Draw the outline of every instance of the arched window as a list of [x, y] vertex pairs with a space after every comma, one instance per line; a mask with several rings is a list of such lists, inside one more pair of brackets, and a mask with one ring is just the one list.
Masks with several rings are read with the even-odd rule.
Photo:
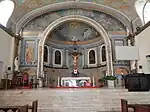
[[102, 53], [102, 62], [105, 62], [106, 60], [106, 51], [105, 46], [102, 46], [101, 55]]
[[95, 64], [96, 63], [95, 56], [95, 51], [93, 50], [92, 49], [89, 53], [89, 64]]
[[137, 0], [135, 3], [135, 7], [138, 15], [142, 21], [144, 23], [142, 24], [146, 24], [149, 20], [150, 22], [150, 15], [149, 17], [150, 13], [150, 4], [149, 0]]
[[61, 52], [58, 50], [56, 50], [55, 53], [55, 64], [59, 64], [60, 66], [61, 62]]
[[7, 25], [7, 21], [8, 21], [14, 9], [14, 5], [13, 1], [9, 0], [4, 0], [0, 2], [0, 16], [1, 14], [0, 21], [0, 25], [1, 23], [4, 27], [5, 26]]
[[44, 62], [48, 62], [48, 47], [46, 46], [44, 46]]
[[150, 21], [150, 2], [146, 2], [144, 9], [144, 13], [143, 11], [144, 15], [143, 13], [144, 18], [144, 22], [145, 24]]

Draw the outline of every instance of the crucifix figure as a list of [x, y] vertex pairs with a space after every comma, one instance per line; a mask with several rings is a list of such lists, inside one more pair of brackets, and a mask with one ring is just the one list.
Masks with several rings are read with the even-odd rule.
[[[73, 75], [79, 76], [78, 75], [78, 58], [81, 54], [81, 52], [78, 52], [76, 47], [73, 49], [73, 52], [71, 54], [73, 58]], [[77, 45], [76, 41], [74, 41], [73, 44], [75, 46]]]

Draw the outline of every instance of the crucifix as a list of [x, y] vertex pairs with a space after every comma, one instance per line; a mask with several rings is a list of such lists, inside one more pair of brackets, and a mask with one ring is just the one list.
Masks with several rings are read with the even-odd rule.
[[77, 42], [75, 41], [73, 41], [73, 45], [75, 46], [73, 50], [73, 52], [69, 53], [72, 55], [73, 59], [73, 73], [74, 75], [78, 75], [78, 58], [82, 53], [77, 51], [76, 44], [77, 46]]

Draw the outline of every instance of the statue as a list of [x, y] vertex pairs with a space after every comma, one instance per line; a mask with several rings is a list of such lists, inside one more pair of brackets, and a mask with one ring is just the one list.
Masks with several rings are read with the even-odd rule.
[[17, 56], [14, 61], [15, 69], [13, 70], [18, 71], [19, 71], [19, 56]]
[[134, 60], [130, 61], [131, 65], [131, 71], [132, 73], [136, 73], [136, 62], [137, 61]]
[[77, 67], [78, 69], [78, 58], [81, 54], [81, 52], [78, 52], [77, 48], [76, 44], [77, 46], [77, 42], [75, 41], [73, 41], [74, 48], [72, 52], [68, 54], [71, 54], [73, 58], [73, 68], [72, 75], [75, 76], [80, 76], [78, 75], [79, 73]]

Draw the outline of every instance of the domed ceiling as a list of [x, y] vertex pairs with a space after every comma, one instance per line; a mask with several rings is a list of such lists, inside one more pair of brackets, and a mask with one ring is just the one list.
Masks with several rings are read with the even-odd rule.
[[137, 18], [137, 14], [135, 9], [134, 4], [136, 0], [14, 0], [16, 8], [15, 8], [10, 20], [9, 19], [8, 26], [8, 27], [12, 27], [12, 25], [16, 24], [22, 17], [23, 19], [23, 16], [32, 11], [36, 9], [41, 8], [48, 5], [53, 4], [60, 2], [62, 3], [65, 2], [81, 2], [81, 3], [83, 2], [101, 4], [108, 7], [116, 9], [121, 12], [125, 14], [129, 19], [134, 20]]
[[67, 42], [74, 41], [81, 41], [79, 42], [91, 40], [99, 37], [100, 40], [101, 38], [100, 34], [93, 28], [93, 27], [86, 24], [82, 22], [74, 21], [70, 21], [68, 22], [67, 22], [61, 25], [53, 31], [49, 37], [49, 39], [50, 37], [52, 41], [66, 41], [64, 42], [69, 41]]

